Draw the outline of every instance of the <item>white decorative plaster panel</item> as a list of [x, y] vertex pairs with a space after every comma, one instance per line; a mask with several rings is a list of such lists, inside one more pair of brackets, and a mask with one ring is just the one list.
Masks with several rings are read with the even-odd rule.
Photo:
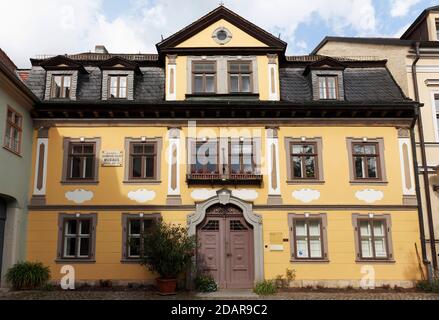
[[76, 190], [66, 192], [65, 195], [66, 199], [67, 199], [74, 202], [79, 204], [92, 199], [94, 195], [92, 191], [88, 191], [83, 189], [74, 189]]
[[232, 195], [243, 200], [251, 201], [257, 199], [258, 195], [258, 193], [256, 190], [246, 189], [235, 189], [237, 190], [232, 190]]
[[364, 189], [366, 190], [357, 191], [355, 194], [356, 198], [363, 201], [367, 203], [373, 203], [377, 201], [382, 200], [384, 197], [384, 195], [382, 191], [380, 191], [372, 189]]
[[156, 195], [157, 194], [153, 191], [144, 189], [139, 189], [135, 191], [130, 191], [128, 194], [128, 198], [135, 201], [139, 203], [144, 203], [154, 199]]
[[292, 193], [293, 198], [294, 198], [301, 201], [305, 203], [309, 203], [320, 198], [320, 192], [316, 190], [306, 189], [300, 189], [302, 190], [297, 190]]
[[195, 200], [204, 200], [208, 199], [217, 195], [217, 190], [215, 189], [196, 189], [191, 192], [191, 197]]

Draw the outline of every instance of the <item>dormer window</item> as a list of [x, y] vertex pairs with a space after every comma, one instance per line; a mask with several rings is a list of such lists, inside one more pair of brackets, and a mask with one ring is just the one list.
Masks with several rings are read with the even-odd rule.
[[125, 75], [112, 75], [110, 76], [109, 77], [109, 95], [108, 95], [110, 98], [123, 99], [127, 98], [127, 76]]
[[318, 77], [319, 95], [319, 99], [322, 100], [334, 100], [338, 99], [339, 94], [338, 93], [338, 81], [337, 76], [333, 76], [319, 75]]
[[52, 78], [51, 94], [51, 98], [70, 98], [71, 86], [71, 80], [72, 76], [70, 75], [53, 75]]
[[252, 79], [251, 62], [249, 61], [241, 61], [239, 62], [229, 62], [228, 68], [229, 76], [229, 89], [230, 93], [248, 93], [252, 92], [252, 84], [251, 77]]
[[197, 94], [212, 93], [216, 93], [216, 63], [213, 61], [198, 61], [193, 63], [192, 67], [193, 79], [193, 93]]

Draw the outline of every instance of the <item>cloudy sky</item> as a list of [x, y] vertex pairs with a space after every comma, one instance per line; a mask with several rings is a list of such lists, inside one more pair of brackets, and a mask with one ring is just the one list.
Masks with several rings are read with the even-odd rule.
[[[0, 2], [0, 47], [22, 68], [29, 66], [29, 58], [41, 54], [57, 54], [86, 52], [94, 49], [95, 44], [103, 44], [112, 52], [142, 52], [155, 53], [155, 44], [160, 41], [162, 35], [167, 37], [218, 6], [221, 0], [55, 0], [11, 0]], [[399, 36], [421, 12], [424, 8], [438, 4], [437, 1], [423, 0], [222, 0], [226, 6], [254, 23], [276, 35], [280, 34], [282, 39], [288, 42], [288, 54], [307, 54], [325, 35], [356, 36]]]

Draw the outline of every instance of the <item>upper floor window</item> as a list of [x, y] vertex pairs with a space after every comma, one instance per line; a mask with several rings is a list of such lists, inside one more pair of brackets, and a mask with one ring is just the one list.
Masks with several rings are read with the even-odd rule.
[[380, 157], [378, 143], [354, 143], [352, 146], [353, 149], [352, 152], [354, 164], [354, 169], [355, 179], [380, 179], [379, 158]]
[[192, 81], [193, 93], [197, 94], [204, 93], [216, 93], [216, 62], [206, 61], [196, 61], [198, 62], [193, 62], [192, 67]]
[[70, 98], [71, 88], [71, 84], [72, 76], [70, 75], [53, 75], [52, 78], [51, 94], [51, 98]]
[[318, 159], [317, 144], [314, 142], [309, 143], [303, 142], [305, 143], [292, 143], [291, 148], [291, 158], [292, 178], [295, 179], [316, 179], [318, 176], [317, 167], [318, 169], [317, 163]]
[[96, 158], [96, 143], [80, 143], [70, 143], [69, 147], [68, 164], [68, 174], [67, 178], [73, 180], [89, 180], [94, 179], [94, 170]]
[[138, 179], [152, 180], [156, 179], [157, 173], [157, 142], [130, 142], [130, 153], [129, 155], [130, 159], [129, 178], [137, 180]]
[[318, 76], [319, 95], [319, 99], [324, 99], [333, 100], [338, 99], [338, 81], [337, 76]]
[[244, 140], [236, 141], [232, 140], [230, 144], [230, 174], [253, 174], [255, 171], [254, 154], [254, 150], [253, 145], [251, 140]]
[[229, 93], [252, 93], [252, 76], [251, 61], [240, 62], [228, 62], [229, 84]]
[[194, 156], [194, 161], [191, 168], [191, 173], [217, 174], [219, 172], [218, 165], [218, 147], [216, 141], [207, 141], [203, 142], [198, 140], [195, 145]]
[[299, 138], [291, 138], [287, 137], [285, 140], [285, 144], [287, 159], [287, 165], [288, 181], [292, 183], [303, 183], [303, 179], [310, 183], [313, 182], [319, 183], [323, 182], [323, 170], [322, 147], [322, 140], [320, 137], [312, 138], [307, 138], [303, 137]]
[[118, 98], [123, 99], [127, 98], [127, 76], [125, 75], [113, 75], [109, 76], [109, 92], [108, 97], [113, 98]]
[[439, 42], [439, 19], [437, 19], [435, 20], [436, 32], [436, 40], [438, 40]]
[[14, 110], [8, 106], [7, 111], [6, 130], [5, 132], [4, 147], [9, 150], [19, 155], [21, 151], [21, 145], [22, 125], [23, 119], [21, 115]]

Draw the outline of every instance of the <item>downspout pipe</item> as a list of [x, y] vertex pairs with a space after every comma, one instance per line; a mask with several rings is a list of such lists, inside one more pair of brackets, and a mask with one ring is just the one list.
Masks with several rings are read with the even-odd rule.
[[[425, 143], [423, 129], [422, 116], [418, 106], [417, 108], [417, 117], [418, 131], [421, 153], [421, 157], [423, 172], [424, 188], [426, 203], [427, 216], [429, 232], [429, 240], [431, 249], [432, 261], [434, 270], [438, 270], [437, 257], [432, 211], [430, 190], [428, 172], [428, 167], [426, 158]], [[412, 75], [415, 99], [420, 104], [416, 65], [420, 58], [420, 43], [416, 41], [415, 46], [416, 57], [412, 64]], [[414, 154], [415, 168], [415, 172], [417, 188], [419, 188], [419, 168], [415, 157], [416, 155], [416, 145], [412, 143], [415, 150]], [[419, 191], [418, 200], [419, 212], [421, 216], [420, 219], [423, 219], [422, 199]], [[412, 137], [413, 141], [414, 137]]]

